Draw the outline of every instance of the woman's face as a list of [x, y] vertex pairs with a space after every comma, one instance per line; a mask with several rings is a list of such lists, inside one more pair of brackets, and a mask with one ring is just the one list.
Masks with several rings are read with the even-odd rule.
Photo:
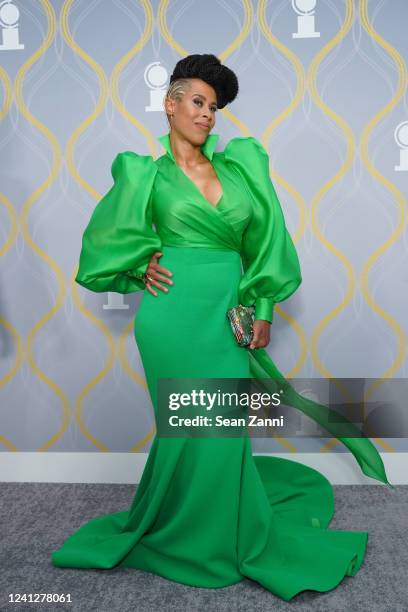
[[171, 121], [171, 128], [190, 141], [195, 144], [202, 144], [206, 139], [209, 133], [214, 126], [216, 121], [215, 116], [217, 109], [217, 100], [215, 90], [202, 79], [189, 79], [190, 86], [180, 100], [171, 100], [167, 101], [167, 111], [173, 114]]

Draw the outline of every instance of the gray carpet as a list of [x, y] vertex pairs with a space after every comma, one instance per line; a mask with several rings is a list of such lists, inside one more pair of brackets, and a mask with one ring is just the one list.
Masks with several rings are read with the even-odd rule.
[[[84, 522], [98, 515], [126, 510], [134, 496], [135, 486], [125, 485], [51, 484], [35, 483], [2, 483], [1, 510], [0, 611], [45, 610], [52, 611], [61, 609], [85, 612], [104, 612], [215, 611], [245, 611], [288, 610], [322, 612], [375, 611], [408, 612], [408, 486], [399, 486], [392, 490], [374, 485], [335, 486], [336, 513], [330, 527], [334, 529], [369, 530], [369, 539], [365, 561], [355, 577], [346, 577], [338, 587], [327, 593], [304, 591], [289, 602], [284, 602], [258, 584], [248, 579], [229, 587], [218, 589], [195, 588], [179, 584], [146, 572], [124, 568], [108, 570], [79, 570], [67, 568], [55, 568], [50, 562], [50, 553], [61, 545], [64, 539]], [[72, 604], [9, 604], [9, 593], [71, 593]]]

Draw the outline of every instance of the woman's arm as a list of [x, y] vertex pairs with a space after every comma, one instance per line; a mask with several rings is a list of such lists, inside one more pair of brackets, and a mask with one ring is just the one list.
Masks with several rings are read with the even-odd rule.
[[124, 294], [140, 290], [145, 287], [143, 276], [154, 252], [159, 251], [161, 247], [161, 239], [152, 227], [152, 215], [150, 203], [152, 188], [157, 168], [151, 156], [142, 156], [132, 152], [118, 153], [112, 164], [112, 175], [114, 183], [110, 190], [97, 204], [83, 235], [78, 271], [75, 279], [77, 283], [94, 292], [112, 291]]
[[243, 235], [242, 244], [242, 258], [244, 273], [240, 280], [239, 289], [240, 302], [246, 306], [255, 305], [255, 319], [272, 322], [274, 304], [285, 300], [296, 291], [302, 280], [299, 261], [295, 247], [286, 226], [281, 206], [269, 174], [269, 156], [260, 142], [254, 137], [238, 137], [232, 139], [225, 148], [225, 157], [233, 169], [239, 173], [253, 203], [253, 214]]

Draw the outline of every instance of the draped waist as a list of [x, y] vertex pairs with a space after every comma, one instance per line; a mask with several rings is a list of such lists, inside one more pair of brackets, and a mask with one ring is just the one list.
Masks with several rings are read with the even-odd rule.
[[171, 239], [167, 236], [166, 238], [162, 238], [161, 241], [162, 246], [179, 248], [194, 249], [199, 249], [221, 251], [226, 252], [230, 251], [240, 254], [240, 248], [234, 248], [228, 246], [224, 243], [220, 243], [213, 241], [205, 240], [201, 241], [189, 241], [181, 238], [177, 239]]
[[[212, 264], [219, 263], [231, 265], [242, 273], [241, 259], [239, 253], [231, 249], [219, 249], [193, 246], [177, 247], [170, 245], [163, 245], [162, 249], [163, 255], [167, 263], [176, 261], [184, 263], [190, 267], [195, 264]], [[161, 265], [167, 266], [164, 262]]]
[[166, 208], [165, 213], [154, 215], [153, 220], [158, 235], [164, 245], [179, 247], [187, 247], [228, 250], [241, 252], [241, 236], [237, 235], [231, 224], [215, 211], [208, 211], [198, 206], [193, 206], [188, 202], [183, 205]]

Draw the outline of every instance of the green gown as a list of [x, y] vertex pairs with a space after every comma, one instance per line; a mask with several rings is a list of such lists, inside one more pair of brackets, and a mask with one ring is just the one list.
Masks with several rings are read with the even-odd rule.
[[[298, 394], [280, 372], [265, 349], [245, 349], [238, 347], [226, 316], [227, 309], [238, 304], [255, 305], [256, 318], [272, 321], [274, 304], [288, 298], [302, 282], [299, 261], [270, 177], [268, 154], [258, 140], [252, 137], [231, 138], [223, 152], [214, 152], [219, 135], [209, 134], [201, 150], [211, 162], [223, 188], [223, 195], [214, 207], [174, 160], [168, 133], [159, 139], [167, 152], [157, 159], [132, 152], [119, 153], [112, 164], [113, 186], [95, 208], [83, 236], [77, 282], [91, 291], [127, 293], [144, 290], [134, 321], [134, 330], [156, 419], [157, 415], [157, 381], [161, 378], [184, 377], [253, 378], [270, 380], [270, 391], [284, 388], [283, 402], [304, 412], [350, 449], [364, 474], [389, 485], [381, 456], [367, 437], [353, 437], [357, 429], [345, 419], [330, 419], [330, 409]], [[327, 591], [338, 585], [345, 576], [355, 576], [363, 561], [369, 533], [327, 529], [334, 513], [333, 490], [329, 481], [318, 471], [295, 461], [269, 456], [252, 456], [250, 437], [222, 438], [176, 438], [155, 435], [139, 485], [129, 509], [97, 517], [81, 525], [51, 556], [54, 566], [109, 569], [118, 566], [138, 568], [183, 584], [211, 588], [228, 586], [249, 577], [282, 599], [289, 600], [303, 590]], [[155, 251], [164, 253], [158, 263], [174, 272], [168, 294], [158, 290], [157, 298], [145, 289], [141, 277]], [[345, 424], [350, 435], [344, 438]]]

